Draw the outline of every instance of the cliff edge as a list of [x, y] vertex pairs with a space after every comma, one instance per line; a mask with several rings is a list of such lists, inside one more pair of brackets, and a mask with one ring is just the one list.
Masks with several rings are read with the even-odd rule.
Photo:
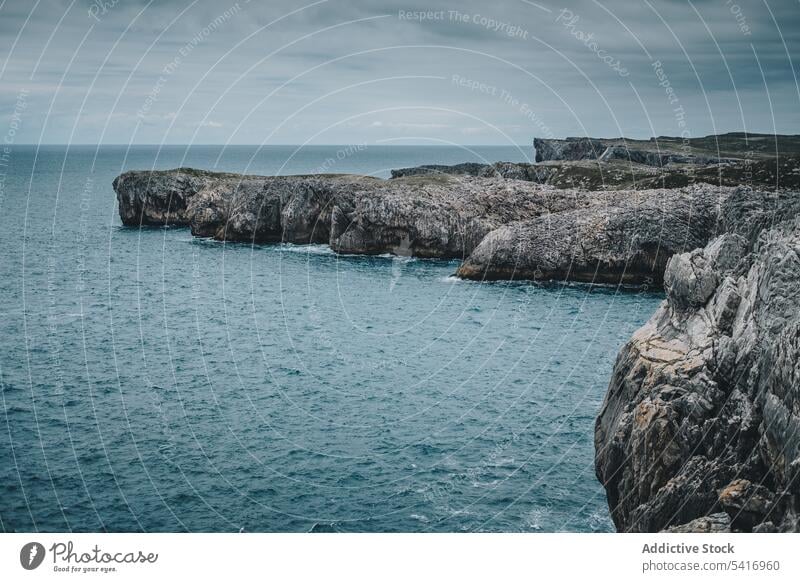
[[723, 203], [725, 233], [702, 248], [671, 257], [664, 276], [667, 299], [620, 352], [595, 430], [596, 472], [606, 491], [612, 517], [619, 531], [800, 531], [800, 293], [800, 198], [796, 193], [768, 194], [741, 189]]

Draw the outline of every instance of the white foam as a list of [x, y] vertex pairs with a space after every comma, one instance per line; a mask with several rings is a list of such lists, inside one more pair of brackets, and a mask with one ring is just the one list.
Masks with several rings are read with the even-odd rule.
[[312, 244], [300, 245], [289, 243], [282, 243], [274, 247], [281, 252], [285, 252], [318, 255], [332, 255], [336, 253], [327, 245], [323, 244]]

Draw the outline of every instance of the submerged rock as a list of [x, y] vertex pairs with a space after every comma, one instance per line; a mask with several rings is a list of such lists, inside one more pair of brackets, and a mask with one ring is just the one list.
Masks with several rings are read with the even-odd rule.
[[726, 232], [702, 249], [675, 256], [667, 264], [665, 280], [668, 297], [646, 325], [637, 332], [619, 354], [595, 431], [597, 476], [606, 489], [613, 520], [620, 531], [651, 532], [695, 522], [711, 514], [726, 512], [735, 531], [797, 531], [800, 496], [800, 296], [797, 292], [800, 275], [800, 196], [794, 193], [770, 194], [740, 189], [722, 203], [722, 226]]

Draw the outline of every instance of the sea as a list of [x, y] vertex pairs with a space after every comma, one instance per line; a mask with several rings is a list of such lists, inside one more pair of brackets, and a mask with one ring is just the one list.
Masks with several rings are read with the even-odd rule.
[[11, 146], [0, 159], [0, 531], [14, 532], [612, 532], [604, 490], [595, 478], [593, 432], [617, 352], [664, 298], [660, 292], [580, 284], [462, 281], [453, 277], [458, 262], [404, 257], [336, 255], [326, 246], [232, 244], [192, 237], [187, 228], [127, 228], [120, 222], [112, 181], [122, 171], [190, 167], [255, 174], [356, 173], [388, 178], [391, 168], [464, 162], [529, 161], [534, 152], [529, 147], [361, 146]]

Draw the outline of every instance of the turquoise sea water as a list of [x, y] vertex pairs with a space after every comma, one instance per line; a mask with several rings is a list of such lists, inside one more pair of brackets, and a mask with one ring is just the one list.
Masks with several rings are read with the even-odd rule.
[[458, 263], [404, 258], [337, 256], [326, 247], [231, 245], [192, 238], [187, 229], [126, 229], [119, 221], [111, 180], [123, 170], [189, 166], [253, 173], [353, 172], [386, 176], [390, 168], [421, 164], [524, 159], [533, 153], [512, 148], [380, 147], [220, 147], [14, 147], [0, 173], [0, 531], [610, 531], [604, 494], [593, 473], [593, 425], [618, 349], [661, 301], [660, 294], [578, 286], [459, 282], [451, 277]]

